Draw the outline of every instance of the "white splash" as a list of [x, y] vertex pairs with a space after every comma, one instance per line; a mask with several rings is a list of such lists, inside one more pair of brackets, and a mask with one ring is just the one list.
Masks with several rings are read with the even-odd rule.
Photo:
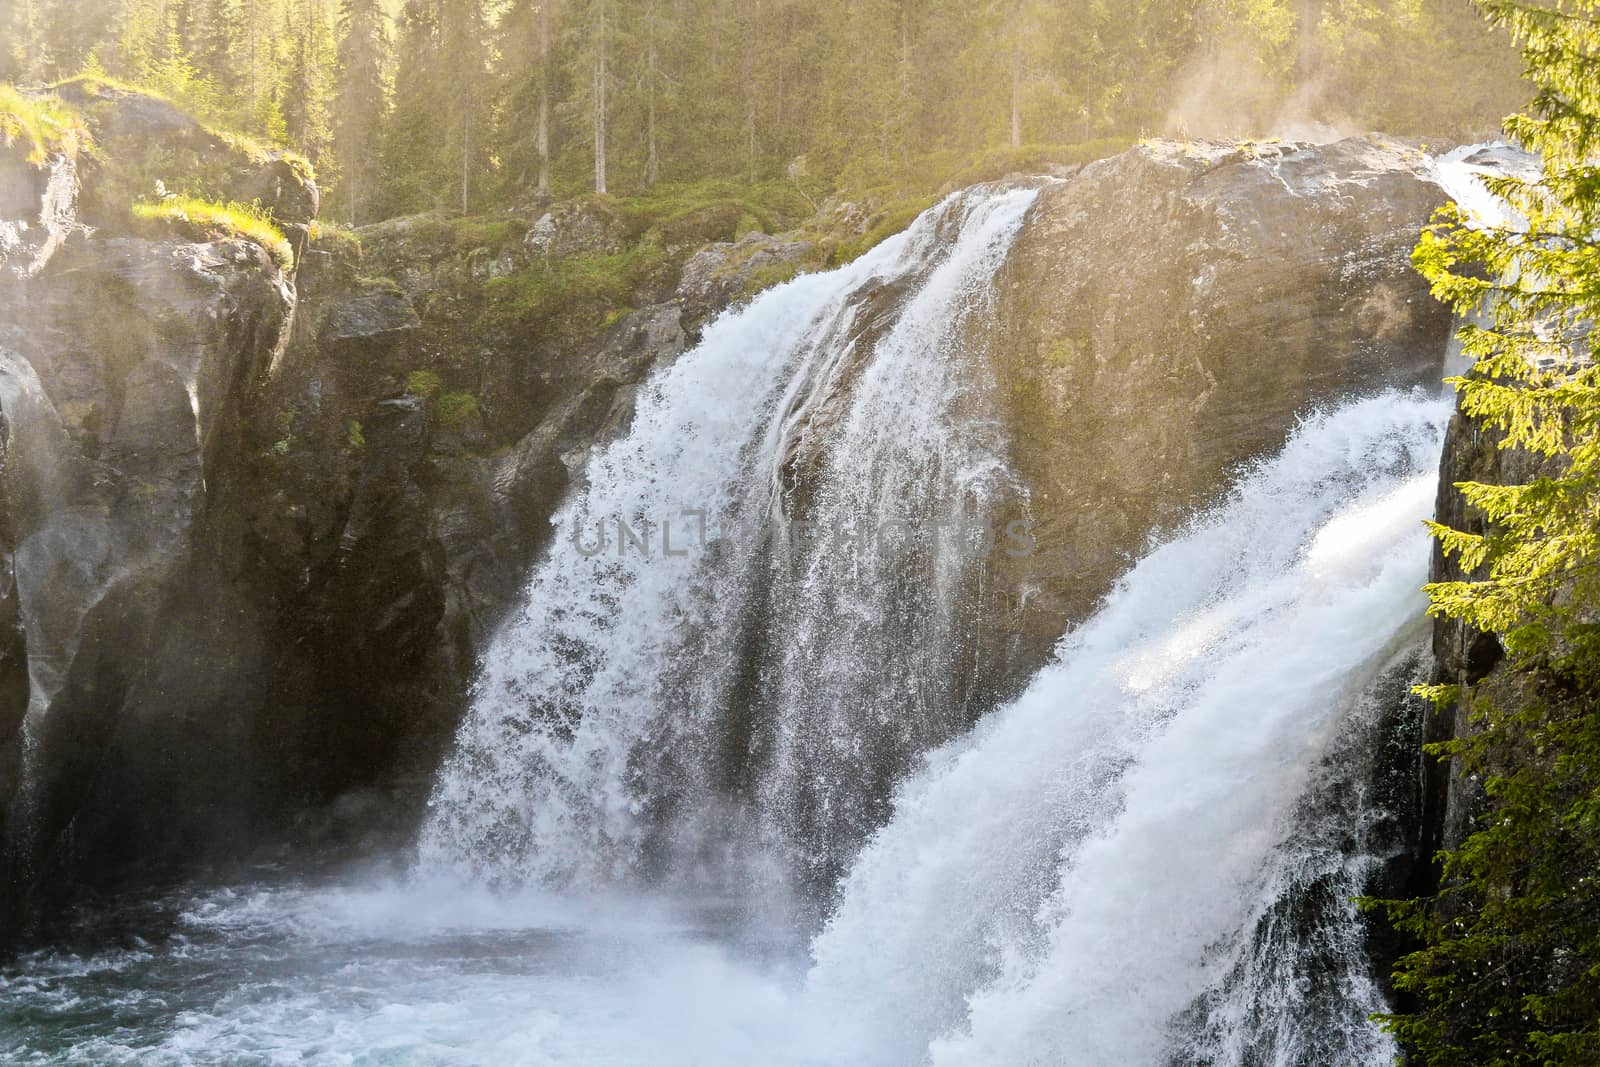
[[[436, 787], [420, 850], [422, 869], [465, 869], [499, 883], [604, 884], [627, 875], [640, 860], [657, 782], [641, 783], [640, 764], [671, 746], [661, 693], [673, 665], [670, 651], [688, 626], [716, 633], [716, 615], [736, 593], [705, 597], [697, 586], [707, 555], [748, 553], [749, 544], [702, 545], [703, 530], [713, 539], [741, 518], [770, 511], [773, 481], [798, 389], [827, 375], [830, 362], [849, 346], [863, 301], [886, 287], [913, 288], [903, 320], [921, 324], [922, 339], [960, 315], [970, 294], [983, 291], [1036, 193], [1029, 189], [980, 189], [954, 195], [899, 235], [838, 272], [799, 277], [712, 323], [699, 346], [653, 378], [643, 390], [629, 435], [592, 455], [581, 490], [557, 513], [555, 542], [529, 583], [522, 608], [486, 653], [478, 693]], [[938, 350], [892, 341], [882, 359], [938, 360]], [[742, 577], [744, 568], [724, 562], [717, 572]], [[706, 709], [688, 706], [676, 718], [693, 719]], [[624, 541], [633, 531], [645, 545]], [[663, 527], [674, 552], [664, 551]]]
[[[988, 718], [970, 738], [930, 755], [925, 770], [898, 790], [894, 820], [876, 836], [844, 883], [841, 905], [815, 944], [808, 994], [822, 1011], [875, 1023], [871, 1062], [951, 1064], [1158, 1063], [1173, 1050], [1173, 1020], [1226, 974], [1235, 960], [1211, 951], [1237, 937], [1260, 911], [1264, 873], [1310, 773], [1394, 639], [1421, 613], [1428, 544], [1420, 522], [1430, 511], [1438, 450], [1449, 407], [1438, 399], [1385, 395], [1306, 420], [1280, 455], [1245, 476], [1227, 503], [1145, 558], [1014, 705]], [[1364, 1005], [1351, 1004], [1352, 1029], [1365, 1032]]]

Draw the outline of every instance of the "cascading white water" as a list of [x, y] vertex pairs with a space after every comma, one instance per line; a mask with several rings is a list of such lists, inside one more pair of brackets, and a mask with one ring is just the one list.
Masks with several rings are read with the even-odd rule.
[[[1277, 895], [1272, 872], [1295, 829], [1291, 816], [1318, 759], [1350, 724], [1367, 684], [1420, 615], [1429, 546], [1420, 521], [1430, 512], [1438, 450], [1450, 406], [1438, 399], [1385, 395], [1307, 419], [1281, 454], [1246, 475], [1225, 504], [1143, 559], [1015, 704], [989, 717], [970, 737], [929, 755], [925, 769], [898, 789], [895, 818], [875, 836], [844, 882], [841, 904], [816, 942], [808, 990], [815, 1011], [858, 1020], [866, 1062], [968, 1064], [1203, 1062], [1182, 1057], [1178, 1017], [1237, 966], [1250, 930]], [[1362, 1020], [1376, 999], [1352, 997], [1340, 1062], [1388, 1063], [1383, 1043]]]
[[[490, 646], [474, 703], [436, 787], [420, 850], [423, 869], [469, 869], [498, 883], [603, 884], [636, 868], [668, 802], [699, 813], [679, 826], [704, 823], [721, 740], [712, 735], [739, 689], [742, 664], [730, 623], [742, 603], [772, 579], [767, 565], [793, 569], [792, 600], [839, 593], [840, 548], [826, 543], [775, 562], [778, 546], [792, 544], [793, 460], [808, 447], [818, 458], [819, 511], [831, 537], [850, 520], [883, 521], [904, 475], [942, 512], [981, 511], [992, 495], [999, 455], [992, 433], [975, 433], [955, 409], [975, 402], [964, 388], [962, 326], [985, 301], [991, 278], [1035, 196], [1034, 189], [1001, 187], [958, 193], [860, 260], [834, 273], [797, 278], [710, 325], [701, 344], [647, 384], [629, 434], [591, 457], [584, 488], [558, 512], [556, 543], [529, 583], [523, 608]], [[784, 773], [805, 741], [835, 729], [825, 716], [870, 708], [875, 692], [857, 670], [823, 689], [850, 706], [794, 701], [767, 732], [777, 773], [761, 795], [773, 836], [783, 837], [795, 794], [823, 779]], [[923, 633], [948, 629], [949, 590], [935, 582], [907, 606], [903, 593], [869, 574], [869, 601], [854, 604], [858, 638], [893, 607], [927, 621]], [[805, 657], [831, 636], [809, 631], [816, 614], [797, 607], [786, 614], [797, 627], [777, 675], [781, 686], [823, 685]], [[795, 436], [816, 424], [817, 409], [853, 396], [835, 442], [807, 445]], [[953, 580], [978, 545], [947, 542], [934, 573]], [[882, 569], [864, 551], [847, 561]], [[842, 459], [838, 443], [869, 452]], [[965, 724], [942, 724], [940, 741]]]
[[[1020, 699], [943, 748], [974, 716], [950, 664], [981, 545], [960, 536], [865, 552], [859, 523], [895, 520], [938, 529], [999, 517], [1012, 486], [984, 388], [983, 316], [989, 284], [1034, 195], [1029, 189], [983, 189], [953, 198], [853, 267], [785, 285], [712, 325], [702, 343], [648, 385], [631, 432], [590, 459], [585, 486], [557, 515], [558, 539], [530, 582], [524, 609], [491, 648], [477, 699], [437, 786], [421, 850], [423, 871], [470, 870], [494, 884], [600, 885], [633, 875], [650, 859], [680, 877], [723, 847], [748, 880], [768, 857], [824, 888], [877, 829], [841, 884], [839, 904], [814, 944], [805, 1015], [836, 1020], [864, 1063], [1116, 1062], [1303, 1063], [1324, 1055], [1377, 1064], [1390, 1048], [1364, 1017], [1381, 1006], [1350, 905], [1376, 861], [1353, 831], [1371, 812], [1309, 803], [1305, 797], [1352, 782], [1318, 766], [1376, 715], [1372, 687], [1392, 658], [1415, 644], [1434, 471], [1448, 404], [1439, 399], [1385, 394], [1308, 418], [1280, 455], [1245, 474], [1230, 499], [1138, 565]], [[1316, 950], [1331, 989], [1319, 1014], [1290, 1009]], [[1287, 929], [1282, 914], [1316, 899], [1316, 930]]]
[[[0, 975], [0, 1055], [23, 1062], [194, 1062], [339, 1062], [352, 1048], [397, 1063], [839, 1067], [916, 1067], [921, 1064], [1380, 1067], [1394, 1051], [1364, 1018], [1379, 1005], [1348, 902], [1368, 873], [1360, 826], [1377, 815], [1346, 772], [1369, 766], [1372, 720], [1419, 615], [1434, 467], [1448, 404], [1438, 399], [1384, 394], [1307, 419], [1281, 454], [1244, 473], [1230, 497], [1136, 567], [1021, 698], [938, 752], [897, 792], [895, 813], [853, 867], [803, 983], [779, 940], [775, 960], [724, 949], [726, 915], [697, 918], [634, 893], [561, 900], [539, 893], [497, 895], [426, 880], [372, 889], [225, 891], [176, 902], [174, 950], [144, 943], [87, 959], [46, 955]], [[117, 1025], [82, 1026], [83, 1017], [103, 1010]]]

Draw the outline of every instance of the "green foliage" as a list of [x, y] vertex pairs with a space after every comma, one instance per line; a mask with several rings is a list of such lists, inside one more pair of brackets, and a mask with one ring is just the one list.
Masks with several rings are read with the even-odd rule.
[[[1458, 849], [1445, 855], [1442, 888], [1435, 896], [1390, 904], [1397, 927], [1422, 945], [1399, 963], [1396, 988], [1416, 998], [1417, 1010], [1383, 1017], [1386, 1026], [1417, 1053], [1418, 1063], [1447, 1067], [1531, 1067], [1535, 1065], [1591, 1065], [1600, 1061], [1600, 743], [1600, 628], [1575, 623], [1564, 630], [1565, 653], [1540, 656], [1526, 646], [1513, 658], [1516, 666], [1473, 694], [1437, 694], [1466, 700], [1474, 730], [1463, 738], [1429, 748], [1432, 755], [1456, 761], [1458, 772], [1482, 779], [1490, 806]], [[1532, 641], [1547, 649], [1547, 634]]]
[[390, 48], [389, 25], [381, 0], [340, 0], [333, 127], [333, 142], [342, 175], [337, 187], [345, 216], [353, 226], [368, 221], [381, 176], [381, 134], [388, 117]]
[[270, 448], [269, 453], [276, 457], [283, 457], [288, 455], [291, 450], [294, 438], [294, 426], [296, 418], [294, 411], [281, 409], [274, 414], [274, 425], [278, 433], [282, 435]]
[[359, 275], [356, 280], [357, 285], [364, 290], [384, 292], [396, 296], [403, 296], [403, 291], [396, 279], [386, 276]]
[[459, 430], [479, 415], [479, 407], [476, 397], [469, 393], [454, 392], [441, 395], [436, 402], [436, 423], [440, 428], [451, 431]]
[[469, 251], [480, 247], [496, 250], [520, 244], [527, 231], [526, 223], [516, 219], [494, 218], [464, 218], [448, 220], [454, 243], [460, 250]]
[[366, 446], [362, 424], [358, 421], [352, 420], [347, 424], [346, 443], [352, 449], [359, 450]]
[[133, 218], [140, 221], [173, 224], [190, 231], [196, 236], [207, 239], [218, 237], [247, 239], [255, 242], [268, 252], [280, 269], [287, 271], [294, 267], [293, 250], [284, 234], [267, 214], [254, 205], [245, 205], [234, 202], [223, 204], [191, 197], [175, 196], [160, 200], [136, 202], [132, 207]]
[[360, 237], [354, 230], [329, 222], [318, 220], [310, 224], [309, 240], [312, 246], [353, 262], [359, 262], [362, 256], [362, 246]]
[[614, 307], [636, 304], [639, 291], [646, 287], [666, 260], [663, 252], [650, 244], [623, 253], [565, 257], [538, 262], [514, 274], [487, 282], [484, 287], [488, 321], [540, 328], [563, 316], [589, 317], [599, 324]]
[[[434, 210], [478, 214], [598, 188], [633, 196], [714, 179], [752, 189], [779, 184], [812, 206], [833, 194], [894, 200], [940, 189], [972, 158], [1030, 143], [1128, 139], [1149, 130], [1254, 133], [1304, 119], [1415, 134], [1479, 130], [1509, 107], [1517, 93], [1513, 55], [1455, 0], [927, 0], [890, 3], [843, 0], [59, 0], [29, 0], [0, 9], [0, 79], [47, 83], [82, 72], [97, 81], [152, 88], [215, 126], [295, 148], [322, 173], [328, 213], [351, 225]], [[732, 219], [732, 235], [784, 227], [765, 203]]]
[[91, 143], [86, 125], [80, 115], [54, 95], [35, 95], [25, 94], [12, 85], [0, 85], [0, 141], [8, 147], [20, 140], [30, 146], [27, 159], [34, 164], [43, 163], [49, 154], [58, 152], [71, 156]]
[[[1470, 3], [1411, 0], [1333, 0], [1325, 6], [1319, 26], [1318, 58], [1326, 104], [1325, 120], [1338, 123], [1360, 120], [1367, 128], [1443, 135], [1463, 140], [1484, 139], [1487, 116], [1498, 116], [1525, 93], [1506, 59], [1506, 35], [1492, 27]], [[1395, 61], [1398, 56], [1428, 56], [1421, 62]]]
[[1433, 688], [1426, 695], [1463, 704], [1475, 728], [1433, 751], [1485, 783], [1488, 807], [1458, 849], [1445, 855], [1442, 887], [1436, 896], [1392, 905], [1392, 915], [1422, 946], [1397, 966], [1396, 985], [1416, 998], [1416, 1007], [1383, 1020], [1426, 1064], [1499, 1066], [1600, 1064], [1600, 626], [1600, 372], [1590, 359], [1589, 331], [1600, 314], [1600, 92], [1600, 0], [1571, 0], [1558, 6], [1511, 0], [1479, 0], [1480, 7], [1518, 40], [1539, 93], [1528, 112], [1506, 120], [1507, 131], [1543, 159], [1537, 179], [1496, 179], [1490, 185], [1525, 217], [1528, 226], [1472, 228], [1455, 209], [1444, 211], [1422, 236], [1413, 258], [1439, 298], [1477, 322], [1460, 331], [1465, 351], [1476, 359], [1471, 373], [1454, 381], [1466, 412], [1505, 449], [1528, 455], [1544, 472], [1522, 485], [1461, 484], [1463, 499], [1487, 524], [1483, 533], [1432, 526], [1446, 553], [1467, 577], [1428, 586], [1432, 613], [1502, 636], [1510, 665], [1477, 689]]
[[405, 390], [408, 395], [423, 399], [430, 399], [442, 389], [443, 383], [441, 377], [434, 372], [426, 370], [417, 370], [410, 373], [407, 378]]

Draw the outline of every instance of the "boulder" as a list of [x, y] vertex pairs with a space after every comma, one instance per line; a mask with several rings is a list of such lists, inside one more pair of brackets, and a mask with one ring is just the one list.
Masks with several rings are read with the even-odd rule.
[[300, 157], [209, 126], [166, 100], [85, 77], [56, 85], [55, 94], [85, 116], [97, 147], [92, 163], [93, 179], [86, 180], [82, 208], [83, 220], [95, 226], [117, 229], [126, 227], [131, 202], [156, 196], [159, 190], [197, 187], [203, 197], [222, 202], [257, 203], [281, 225], [304, 225], [315, 219], [321, 199], [309, 166]]
[[623, 250], [627, 244], [627, 236], [620, 222], [610, 213], [597, 206], [578, 203], [569, 203], [556, 206], [539, 217], [528, 230], [523, 242], [527, 255], [533, 257], [614, 254]]
[[1096, 163], [1044, 188], [996, 281], [994, 325], [987, 344], [998, 404], [1026, 499], [1017, 503], [1030, 522], [1038, 550], [1030, 559], [999, 559], [989, 661], [1014, 689], [1070, 626], [1085, 618], [1144, 547], [1224, 489], [1238, 464], [1280, 445], [1303, 411], [1353, 394], [1393, 387], [1439, 388], [1451, 319], [1409, 264], [1419, 230], [1446, 199], [1416, 147], [1378, 137], [1358, 137], [1327, 145], [1153, 142]]
[[815, 250], [810, 242], [786, 236], [753, 232], [737, 242], [722, 242], [706, 245], [685, 262], [675, 297], [682, 306], [685, 325], [694, 336], [716, 313], [745, 299], [810, 262]]

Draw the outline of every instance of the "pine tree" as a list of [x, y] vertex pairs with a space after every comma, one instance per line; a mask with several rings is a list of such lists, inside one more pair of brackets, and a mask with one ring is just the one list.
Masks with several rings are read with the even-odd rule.
[[643, 58], [638, 88], [643, 98], [645, 158], [643, 170], [643, 184], [647, 188], [655, 185], [661, 178], [661, 111], [669, 84], [663, 59], [673, 27], [664, 15], [665, 0], [644, 0], [640, 15]]
[[615, 56], [617, 52], [620, 8], [615, 0], [588, 0], [581, 4], [575, 3], [568, 9], [572, 17], [568, 36], [571, 91], [564, 108], [579, 142], [590, 149], [594, 191], [603, 194], [609, 192], [613, 94], [616, 78]]
[[1452, 208], [1425, 232], [1413, 258], [1439, 297], [1460, 313], [1483, 316], [1459, 335], [1475, 366], [1457, 384], [1462, 411], [1504, 448], [1537, 457], [1546, 473], [1520, 485], [1461, 484], [1462, 498], [1488, 521], [1490, 533], [1476, 534], [1434, 525], [1442, 546], [1470, 577], [1429, 586], [1433, 613], [1503, 637], [1513, 683], [1479, 693], [1441, 686], [1427, 692], [1439, 702], [1463, 701], [1476, 730], [1433, 751], [1485, 780], [1489, 809], [1458, 849], [1445, 855], [1442, 888], [1435, 897], [1394, 906], [1402, 927], [1423, 942], [1397, 969], [1397, 985], [1419, 999], [1416, 1010], [1386, 1017], [1387, 1025], [1428, 1064], [1501, 1066], [1600, 1064], [1600, 624], [1600, 369], [1592, 360], [1589, 335], [1600, 309], [1600, 0], [1537, 4], [1522, 0], [1479, 0], [1479, 6], [1518, 40], [1538, 94], [1528, 113], [1508, 118], [1505, 131], [1542, 159], [1537, 179], [1495, 178], [1488, 184], [1524, 217], [1528, 225], [1476, 228]]
[[325, 167], [332, 138], [330, 108], [333, 81], [331, 33], [322, 0], [299, 0], [286, 7], [287, 64], [284, 74], [283, 109], [286, 135], [290, 145], [320, 167]]
[[469, 213], [474, 192], [478, 190], [477, 179], [486, 166], [486, 118], [490, 98], [486, 52], [487, 26], [483, 0], [443, 0], [438, 7], [438, 69], [443, 78], [439, 86], [439, 101], [446, 113], [447, 129], [445, 140], [458, 192], [461, 214]]
[[391, 215], [419, 211], [434, 206], [435, 191], [451, 182], [441, 163], [446, 133], [438, 104], [443, 75], [439, 52], [437, 8], [433, 0], [407, 0], [397, 19], [396, 67], [392, 110], [381, 137], [382, 179], [382, 213]]
[[45, 59], [45, 54], [36, 0], [17, 0], [0, 8], [0, 32], [3, 36], [4, 44], [0, 49], [0, 81], [27, 81], [36, 79]]
[[238, 0], [189, 0], [186, 4], [183, 43], [197, 67], [206, 72], [220, 95], [236, 104], [243, 80], [236, 50], [243, 36], [243, 19], [242, 8]]
[[342, 172], [337, 192], [351, 226], [366, 222], [370, 196], [378, 176], [380, 160], [380, 133], [387, 114], [388, 25], [381, 0], [343, 0], [340, 8], [337, 85], [335, 100], [334, 149]]
[[495, 71], [497, 99], [495, 141], [513, 195], [537, 188], [543, 178], [543, 189], [537, 195], [548, 194], [549, 116], [544, 109], [550, 106], [551, 87], [548, 69], [550, 17], [546, 0], [513, 0], [497, 24], [498, 63]]

